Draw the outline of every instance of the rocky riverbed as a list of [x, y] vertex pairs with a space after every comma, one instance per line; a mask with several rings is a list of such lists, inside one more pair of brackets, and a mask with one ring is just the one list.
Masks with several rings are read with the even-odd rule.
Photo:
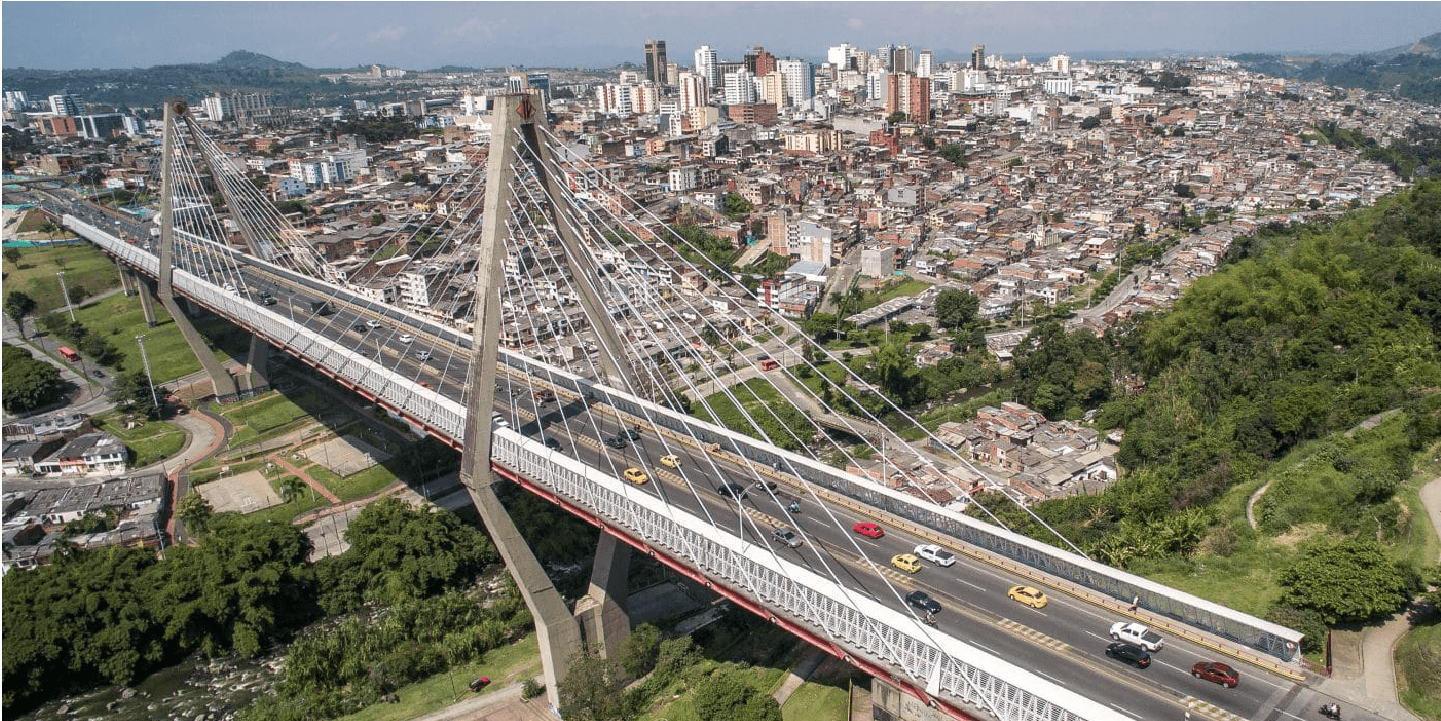
[[175, 666], [159, 671], [133, 687], [108, 687], [50, 702], [33, 713], [17, 717], [17, 721], [162, 721], [230, 721], [277, 680], [283, 657], [278, 655], [259, 659], [205, 659], [197, 656]]

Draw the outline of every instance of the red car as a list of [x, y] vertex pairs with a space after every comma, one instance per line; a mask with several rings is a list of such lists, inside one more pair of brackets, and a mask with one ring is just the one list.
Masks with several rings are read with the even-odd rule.
[[1239, 683], [1239, 674], [1237, 670], [1223, 663], [1200, 661], [1195, 663], [1191, 671], [1191, 676], [1226, 686], [1228, 688], [1235, 688]]
[[854, 525], [853, 529], [855, 533], [875, 539], [881, 538], [885, 535], [884, 531], [878, 524], [866, 522], [862, 522]]

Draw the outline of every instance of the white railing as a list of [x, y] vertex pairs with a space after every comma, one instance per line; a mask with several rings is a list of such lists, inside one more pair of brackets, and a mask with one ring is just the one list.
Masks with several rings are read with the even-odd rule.
[[[578, 394], [593, 393], [617, 409], [703, 443], [716, 443], [729, 452], [767, 468], [778, 464], [814, 485], [957, 540], [982, 548], [1044, 573], [1084, 586], [1129, 604], [1135, 598], [1143, 608], [1251, 648], [1291, 665], [1297, 663], [1303, 634], [1071, 553], [893, 490], [820, 463], [574, 375], [562, 369], [501, 348], [499, 362], [535, 378], [547, 380]], [[324, 339], [287, 318], [177, 269], [174, 287], [297, 355], [321, 366], [447, 438], [458, 441], [463, 438], [466, 408], [437, 392], [393, 375], [378, 364], [335, 341]], [[155, 275], [159, 260], [152, 254], [66, 214], [64, 223], [125, 261]], [[307, 285], [335, 299], [370, 308], [374, 304], [338, 286], [302, 276], [235, 251], [236, 258]], [[386, 308], [382, 313], [466, 350], [471, 347], [470, 337], [450, 328], [403, 311]]]

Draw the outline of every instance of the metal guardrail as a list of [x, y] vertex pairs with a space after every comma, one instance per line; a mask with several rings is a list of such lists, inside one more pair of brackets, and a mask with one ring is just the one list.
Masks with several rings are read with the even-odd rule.
[[1049, 721], [1120, 721], [1129, 717], [935, 629], [928, 628], [915, 618], [845, 589], [833, 581], [776, 556], [769, 549], [743, 541], [649, 494], [632, 490], [614, 476], [571, 459], [507, 428], [493, 431], [492, 461], [592, 512], [639, 541], [678, 559], [779, 614], [789, 616], [815, 629], [818, 636], [840, 644], [876, 664], [899, 669], [913, 686], [924, 688], [930, 695], [991, 713], [1005, 720], [1042, 719]]

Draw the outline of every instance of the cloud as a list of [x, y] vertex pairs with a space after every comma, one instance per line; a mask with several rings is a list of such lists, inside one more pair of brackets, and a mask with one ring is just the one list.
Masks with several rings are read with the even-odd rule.
[[367, 34], [366, 38], [367, 42], [394, 42], [398, 41], [406, 34], [407, 30], [404, 26], [386, 26]]
[[846, 24], [849, 28], [854, 29], [860, 29], [864, 24], [862, 20], [858, 18], [853, 17], [846, 20]]
[[480, 39], [491, 40], [496, 37], [495, 25], [480, 18], [471, 18], [447, 31], [448, 34], [475, 40]]

